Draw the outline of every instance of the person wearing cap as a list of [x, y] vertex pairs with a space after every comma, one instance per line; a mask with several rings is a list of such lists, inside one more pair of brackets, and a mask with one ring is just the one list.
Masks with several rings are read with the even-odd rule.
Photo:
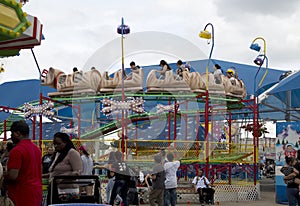
[[235, 75], [235, 73], [233, 69], [229, 68], [230, 69], [227, 69], [226, 73], [226, 77], [229, 78], [232, 84], [232, 85], [236, 85], [236, 81], [234, 80], [236, 80]]
[[221, 82], [221, 75], [223, 74], [221, 68], [221, 66], [217, 64], [214, 65], [214, 70], [213, 75], [214, 73], [215, 82], [216, 84], [220, 84]]
[[8, 195], [10, 199], [14, 202], [15, 206], [40, 206], [42, 201], [42, 155], [41, 151], [29, 138], [29, 125], [23, 120], [13, 122], [10, 129], [11, 133], [11, 139], [15, 145], [13, 149], [10, 152], [9, 158], [7, 164], [7, 173], [5, 176], [5, 181], [7, 184]]

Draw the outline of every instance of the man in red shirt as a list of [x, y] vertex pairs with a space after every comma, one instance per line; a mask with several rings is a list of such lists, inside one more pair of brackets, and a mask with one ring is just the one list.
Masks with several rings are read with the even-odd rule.
[[42, 179], [41, 170], [42, 157], [40, 149], [34, 144], [33, 144], [29, 138], [29, 127], [26, 122], [22, 120], [23, 121], [17, 121], [13, 123], [10, 130], [11, 132], [11, 138], [15, 146], [10, 152], [9, 159], [7, 165], [7, 173], [5, 177], [8, 187], [8, 195], [12, 200], [15, 204], [15, 206], [40, 206], [42, 201]]

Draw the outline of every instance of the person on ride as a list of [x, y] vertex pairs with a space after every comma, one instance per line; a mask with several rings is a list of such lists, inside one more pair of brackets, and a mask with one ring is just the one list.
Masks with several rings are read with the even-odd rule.
[[236, 85], [236, 82], [235, 73], [233, 69], [229, 68], [230, 69], [227, 69], [226, 73], [226, 77], [230, 79], [228, 80], [230, 80], [232, 85]]
[[161, 60], [159, 65], [163, 68], [162, 69], [158, 71], [156, 71], [160, 73], [159, 79], [165, 79], [165, 75], [166, 71], [168, 71], [172, 70], [168, 63], [164, 60]]
[[131, 70], [129, 74], [127, 75], [126, 75], [125, 79], [127, 80], [131, 80], [133, 75], [133, 73], [138, 74], [139, 74], [139, 69], [141, 69], [140, 66], [136, 65], [134, 61], [133, 60], [130, 64], [130, 68]]
[[223, 74], [221, 68], [221, 66], [217, 64], [214, 65], [214, 70], [213, 75], [214, 73], [215, 82], [216, 84], [220, 84], [222, 81], [221, 82], [221, 77]]

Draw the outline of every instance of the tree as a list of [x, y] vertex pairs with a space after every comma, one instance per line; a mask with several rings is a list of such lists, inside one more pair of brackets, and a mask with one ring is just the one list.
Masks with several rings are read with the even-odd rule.
[[278, 139], [276, 144], [279, 145], [280, 145], [280, 140]]

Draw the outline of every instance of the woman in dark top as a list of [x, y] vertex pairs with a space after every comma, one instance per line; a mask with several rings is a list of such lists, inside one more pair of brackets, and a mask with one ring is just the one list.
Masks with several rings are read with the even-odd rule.
[[159, 65], [163, 68], [161, 69], [163, 70], [157, 71], [160, 72], [160, 76], [159, 79], [165, 79], [165, 75], [166, 71], [168, 71], [172, 70], [168, 63], [164, 60], [161, 60]]
[[[284, 179], [287, 184], [286, 192], [288, 201], [289, 202], [289, 206], [293, 206], [300, 205], [300, 200], [299, 191], [298, 187], [299, 187], [299, 179], [300, 178], [299, 173], [298, 174], [293, 182], [288, 182], [289, 178], [290, 179], [289, 175], [285, 176], [284, 175]], [[286, 157], [286, 164], [290, 166], [293, 166], [296, 170], [300, 171], [300, 163], [293, 157]]]

